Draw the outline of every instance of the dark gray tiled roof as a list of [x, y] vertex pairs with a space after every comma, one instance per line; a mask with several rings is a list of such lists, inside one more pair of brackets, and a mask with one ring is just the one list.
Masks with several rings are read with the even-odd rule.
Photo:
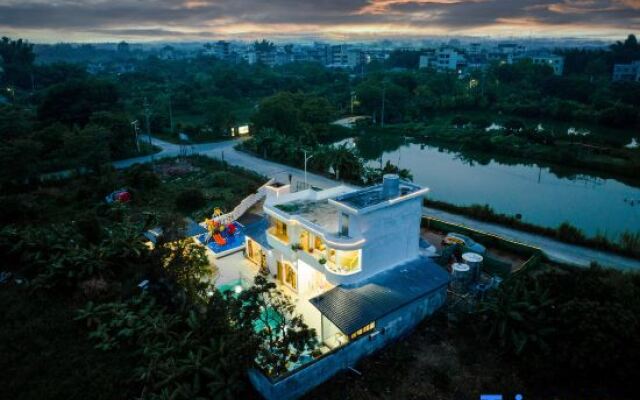
[[348, 336], [371, 322], [379, 319], [403, 306], [448, 284], [450, 275], [430, 259], [425, 257], [421, 257], [417, 259], [398, 266], [390, 270], [375, 275], [363, 284], [356, 287], [348, 287], [338, 286], [323, 294], [309, 300], [317, 309]]
[[261, 245], [263, 249], [268, 250], [272, 248], [267, 241], [266, 232], [269, 227], [269, 221], [267, 217], [262, 217], [262, 218], [245, 226], [244, 231], [245, 235]]

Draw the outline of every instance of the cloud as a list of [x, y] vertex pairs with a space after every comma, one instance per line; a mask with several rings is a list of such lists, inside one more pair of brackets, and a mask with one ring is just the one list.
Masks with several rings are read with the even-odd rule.
[[488, 34], [512, 30], [512, 34], [532, 31], [544, 33], [573, 31], [588, 34], [603, 32], [615, 32], [619, 34], [640, 30], [640, 0], [356, 0], [49, 0], [0, 0], [0, 28], [13, 32], [48, 32], [62, 39], [67, 35], [118, 39], [132, 37], [138, 39], [171, 38], [242, 37], [268, 35], [278, 36], [341, 35], [345, 37], [363, 35]]

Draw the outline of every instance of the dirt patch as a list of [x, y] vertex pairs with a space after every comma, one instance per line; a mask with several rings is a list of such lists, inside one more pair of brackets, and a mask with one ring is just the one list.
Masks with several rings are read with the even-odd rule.
[[183, 176], [192, 172], [199, 171], [199, 168], [194, 166], [187, 160], [176, 160], [172, 162], [168, 162], [156, 165], [155, 172], [163, 178], [175, 177], [179, 176]]

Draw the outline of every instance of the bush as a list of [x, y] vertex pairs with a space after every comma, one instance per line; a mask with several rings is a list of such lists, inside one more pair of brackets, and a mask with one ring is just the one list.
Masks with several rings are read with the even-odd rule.
[[206, 203], [206, 199], [203, 193], [200, 189], [191, 188], [183, 191], [176, 197], [175, 204], [177, 209], [182, 211], [189, 212], [204, 207]]

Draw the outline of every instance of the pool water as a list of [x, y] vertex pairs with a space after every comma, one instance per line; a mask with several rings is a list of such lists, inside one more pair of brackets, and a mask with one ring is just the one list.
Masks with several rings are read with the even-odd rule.
[[235, 280], [234, 280], [219, 286], [218, 289], [223, 293], [234, 290], [243, 290], [251, 286], [250, 285], [246, 280], [242, 279], [237, 279]]
[[[282, 322], [282, 315], [278, 313], [275, 309], [268, 307], [262, 311], [260, 320], [254, 321], [254, 331], [259, 332], [266, 328], [267, 324], [273, 329], [277, 327]], [[219, 286], [218, 289], [223, 293], [234, 291], [236, 297], [243, 290], [247, 289], [251, 286], [248, 281], [240, 278], [229, 282]]]

